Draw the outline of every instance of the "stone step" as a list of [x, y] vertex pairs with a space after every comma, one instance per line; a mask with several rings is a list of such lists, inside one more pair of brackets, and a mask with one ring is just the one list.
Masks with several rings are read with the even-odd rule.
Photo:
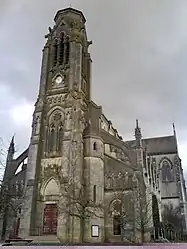
[[59, 242], [58, 238], [54, 235], [43, 235], [39, 236], [30, 236], [25, 239], [30, 239], [37, 242], [46, 242], [44, 241], [51, 242]]

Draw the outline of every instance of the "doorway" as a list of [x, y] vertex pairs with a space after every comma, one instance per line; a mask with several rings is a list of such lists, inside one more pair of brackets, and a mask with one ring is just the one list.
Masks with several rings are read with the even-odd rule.
[[57, 204], [46, 204], [44, 209], [43, 226], [43, 233], [46, 234], [51, 235], [53, 234], [54, 236], [57, 232], [57, 215], [58, 217], [57, 210]]

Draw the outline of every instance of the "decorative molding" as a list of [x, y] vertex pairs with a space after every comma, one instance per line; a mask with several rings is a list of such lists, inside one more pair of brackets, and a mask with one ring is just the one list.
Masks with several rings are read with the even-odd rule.
[[47, 103], [49, 107], [51, 107], [58, 104], [58, 105], [62, 105], [65, 104], [65, 101], [67, 94], [58, 94], [60, 95], [56, 95], [47, 97]]

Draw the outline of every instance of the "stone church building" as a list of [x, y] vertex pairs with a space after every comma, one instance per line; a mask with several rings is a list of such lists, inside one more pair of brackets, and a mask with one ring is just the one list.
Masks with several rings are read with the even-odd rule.
[[32, 131], [29, 147], [19, 156], [15, 159], [14, 138], [12, 140], [9, 148], [3, 182], [5, 189], [7, 203], [11, 203], [0, 216], [0, 229], [2, 238], [12, 235], [27, 238], [32, 236], [46, 238], [50, 236], [56, 236], [59, 241], [76, 243], [83, 242], [113, 242], [128, 239], [141, 240], [141, 231], [139, 221], [145, 217], [151, 217], [144, 225], [145, 240], [150, 240], [150, 235], [159, 236], [155, 229], [162, 220], [162, 206], [170, 202], [181, 207], [181, 212], [184, 222], [184, 229], [186, 229], [186, 191], [181, 162], [178, 154], [176, 134], [170, 136], [142, 139], [141, 130], [137, 120], [135, 128], [135, 139], [131, 141], [124, 141], [112, 124], [105, 116], [102, 111], [102, 107], [93, 102], [91, 98], [91, 66], [92, 62], [88, 47], [93, 43], [88, 40], [85, 25], [86, 20], [82, 12], [71, 7], [58, 11], [54, 19], [55, 23], [54, 28], [49, 28], [49, 32], [46, 36], [46, 43], [43, 50], [43, 56], [39, 92], [33, 116]]

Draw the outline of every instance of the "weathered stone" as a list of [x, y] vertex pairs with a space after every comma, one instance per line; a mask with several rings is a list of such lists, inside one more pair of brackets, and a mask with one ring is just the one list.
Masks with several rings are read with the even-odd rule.
[[[80, 11], [69, 8], [57, 13], [55, 20], [56, 24], [47, 36], [47, 42], [43, 52], [43, 59], [42, 64], [39, 95], [35, 107], [33, 118], [31, 141], [28, 150], [15, 160], [13, 160], [14, 149], [10, 146], [4, 180], [13, 177], [12, 186], [16, 186], [15, 181], [24, 180], [24, 192], [13, 201], [17, 211], [21, 204], [21, 217], [16, 213], [9, 212], [9, 216], [5, 221], [4, 216], [0, 216], [0, 224], [2, 229], [3, 221], [7, 222], [5, 237], [14, 232], [13, 223], [17, 217], [21, 218], [19, 236], [24, 237], [44, 235], [44, 225], [48, 219], [55, 224], [51, 217], [46, 217], [45, 208], [49, 206], [57, 209], [57, 228], [53, 227], [54, 231], [48, 227], [49, 234], [54, 232], [60, 241], [76, 243], [85, 242], [112, 242], [121, 241], [123, 234], [114, 235], [114, 222], [117, 215], [125, 221], [125, 238], [131, 239], [135, 241], [141, 240], [139, 223], [141, 216], [140, 212], [148, 207], [148, 211], [143, 213], [145, 217], [150, 217], [145, 226], [144, 241], [149, 241], [154, 228], [152, 202], [155, 195], [156, 199], [157, 213], [161, 221], [161, 204], [166, 202], [160, 200], [163, 196], [167, 202], [172, 197], [176, 197], [173, 202], [177, 206], [179, 201], [186, 200], [181, 162], [177, 152], [172, 146], [170, 153], [165, 152], [170, 149], [170, 145], [164, 147], [164, 154], [160, 150], [162, 143], [157, 147], [157, 142], [153, 143], [142, 139], [141, 130], [138, 126], [138, 121], [135, 131], [135, 141], [124, 142], [110, 121], [102, 114], [102, 108], [91, 101], [90, 88], [91, 90], [90, 69], [91, 59], [88, 50], [90, 43], [87, 39], [84, 16]], [[169, 162], [174, 177], [169, 181], [163, 181], [162, 176], [163, 160]], [[15, 176], [16, 169], [28, 157], [27, 167], [23, 167], [21, 173]], [[90, 233], [92, 225], [99, 226], [99, 235], [95, 237]], [[122, 207], [120, 211], [115, 209], [115, 201], [120, 201]], [[62, 31], [65, 35], [64, 46], [60, 47], [62, 43]], [[184, 209], [186, 220], [187, 216]]]

